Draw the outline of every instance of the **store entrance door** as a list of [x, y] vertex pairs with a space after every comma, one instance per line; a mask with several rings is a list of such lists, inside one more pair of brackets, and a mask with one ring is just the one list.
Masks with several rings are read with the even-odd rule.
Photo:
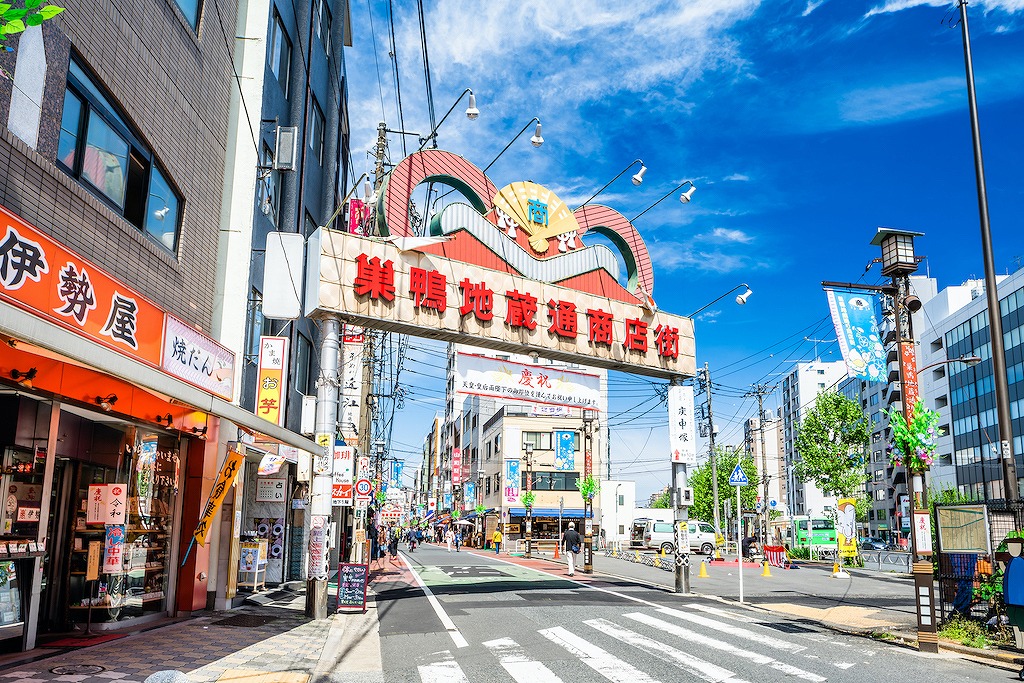
[[66, 550], [69, 544], [68, 539], [74, 516], [74, 478], [76, 469], [71, 461], [65, 458], [56, 458], [55, 463], [47, 529], [47, 551], [44, 557], [42, 569], [43, 575], [42, 591], [40, 599], [39, 632], [45, 633], [66, 631], [69, 625], [65, 608], [67, 604], [67, 581], [70, 559]]

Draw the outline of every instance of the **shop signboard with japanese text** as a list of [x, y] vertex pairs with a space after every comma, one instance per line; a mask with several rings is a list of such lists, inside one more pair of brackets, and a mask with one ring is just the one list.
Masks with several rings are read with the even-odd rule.
[[670, 452], [671, 462], [695, 466], [697, 462], [696, 452], [694, 408], [694, 391], [692, 386], [673, 385], [669, 385], [667, 398], [669, 419], [668, 424]]
[[285, 416], [285, 409], [287, 377], [286, 365], [288, 341], [288, 337], [261, 336], [258, 362], [256, 415], [281, 426]]
[[124, 572], [123, 563], [123, 555], [125, 539], [125, 529], [124, 525], [106, 525], [105, 536], [103, 562], [102, 572], [108, 574], [120, 574]]
[[456, 486], [462, 483], [463, 468], [462, 467], [462, 452], [460, 448], [454, 448], [452, 452], [451, 469], [451, 477], [452, 485]]
[[554, 367], [524, 364], [467, 353], [457, 353], [455, 389], [457, 393], [490, 397], [501, 399], [518, 399], [554, 406], [577, 407], [598, 409], [601, 404], [601, 377], [598, 375]]
[[321, 246], [320, 260], [308, 269], [321, 274], [320, 284], [312, 286], [306, 310], [340, 313], [353, 323], [374, 328], [515, 353], [535, 351], [557, 360], [660, 377], [692, 376], [695, 370], [692, 320], [644, 306], [498, 270], [488, 269], [433, 254], [401, 249], [388, 241], [368, 239], [345, 233], [324, 230], [311, 244]]
[[26, 223], [3, 207], [0, 207], [0, 298], [113, 349], [155, 367], [160, 367], [164, 322], [164, 312], [137, 292]]
[[354, 455], [354, 448], [337, 441], [336, 440], [333, 451], [332, 492], [332, 507], [352, 507], [354, 501], [353, 488], [355, 460]]
[[234, 354], [219, 344], [173, 316], [167, 314], [164, 334], [161, 366], [166, 372], [228, 400], [232, 399], [234, 372]]

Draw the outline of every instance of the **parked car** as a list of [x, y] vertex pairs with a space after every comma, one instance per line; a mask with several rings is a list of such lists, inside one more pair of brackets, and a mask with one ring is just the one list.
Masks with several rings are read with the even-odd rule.
[[[673, 529], [673, 523], [648, 520], [644, 523], [643, 542], [643, 547], [657, 549], [667, 553], [675, 553], [675, 543]], [[688, 533], [691, 552], [696, 552], [707, 555], [713, 555], [715, 548], [716, 538], [714, 529], [710, 524], [692, 519], [688, 524]]]
[[882, 551], [899, 549], [879, 537], [867, 537], [860, 540], [860, 550], [875, 550]]

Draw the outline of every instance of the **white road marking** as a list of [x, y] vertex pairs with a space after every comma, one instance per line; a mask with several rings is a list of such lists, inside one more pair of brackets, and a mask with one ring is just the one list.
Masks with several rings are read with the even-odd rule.
[[518, 683], [562, 683], [562, 680], [541, 662], [529, 659], [524, 649], [512, 639], [502, 638], [482, 643], [498, 658], [502, 666], [512, 677]]
[[728, 653], [734, 657], [746, 659], [755, 663], [765, 665], [793, 676], [816, 683], [823, 683], [828, 679], [788, 664], [774, 659], [768, 656], [746, 650], [736, 646], [657, 618], [651, 615], [643, 613], [631, 613], [624, 616], [669, 634], [679, 637], [688, 643], [700, 645]]
[[426, 665], [421, 665], [417, 667], [422, 683], [469, 683], [468, 679], [457, 662], [454, 659], [449, 651], [443, 652], [444, 660]]
[[468, 643], [451, 619], [444, 610], [437, 599], [423, 581], [420, 576], [409, 562], [403, 555], [401, 558], [411, 573], [417, 584], [423, 591], [430, 604], [457, 648], [461, 648], [468, 647]]
[[841, 669], [848, 669], [856, 664], [853, 663], [839, 662], [834, 662], [833, 665]]
[[795, 653], [805, 650], [806, 646], [800, 645], [742, 628], [721, 623], [715, 620], [673, 608], [659, 607], [658, 612], [741, 638], [752, 641], [777, 649]]
[[657, 683], [657, 681], [638, 669], [561, 627], [554, 627], [540, 630], [540, 634], [564, 648], [577, 657], [585, 664], [606, 678], [613, 683]]
[[693, 603], [687, 605], [688, 608], [745, 623], [757, 623], [763, 620], [757, 618], [710, 606]]
[[665, 661], [676, 664], [680, 668], [710, 683], [740, 683], [733, 672], [684, 652], [678, 649], [628, 629], [621, 627], [605, 619], [584, 620], [585, 624], [620, 641], [642, 650]]

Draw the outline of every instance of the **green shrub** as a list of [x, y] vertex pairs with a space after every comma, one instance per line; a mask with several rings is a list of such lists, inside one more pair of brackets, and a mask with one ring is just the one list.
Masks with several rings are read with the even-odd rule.
[[981, 649], [987, 647], [990, 643], [982, 625], [977, 622], [958, 616], [954, 616], [941, 627], [939, 631], [940, 636], [967, 646]]

